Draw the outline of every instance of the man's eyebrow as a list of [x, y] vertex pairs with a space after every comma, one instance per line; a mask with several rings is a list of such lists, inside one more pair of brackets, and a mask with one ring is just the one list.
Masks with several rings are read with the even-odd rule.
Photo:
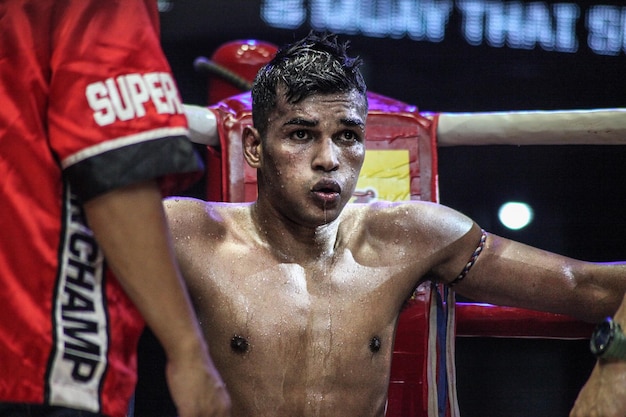
[[[293, 125], [309, 127], [314, 127], [319, 125], [319, 121], [296, 117], [285, 122], [283, 126]], [[357, 127], [363, 130], [365, 127], [365, 123], [359, 118], [344, 118], [340, 119], [340, 124], [350, 127]]]
[[283, 126], [292, 125], [296, 125], [300, 126], [313, 127], [318, 125], [319, 121], [315, 120], [311, 120], [303, 118], [300, 118], [296, 117], [285, 122]]
[[361, 119], [357, 118], [344, 118], [340, 120], [342, 124], [352, 127], [360, 127], [358, 128], [363, 129], [365, 128], [365, 124]]

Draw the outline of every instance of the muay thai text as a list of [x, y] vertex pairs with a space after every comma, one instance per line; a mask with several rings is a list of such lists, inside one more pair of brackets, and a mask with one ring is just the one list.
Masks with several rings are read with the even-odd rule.
[[[603, 55], [618, 55], [626, 52], [626, 6], [619, 6], [598, 4], [583, 8], [574, 2], [559, 2], [551, 4], [539, 1], [465, 0], [315, 0], [265, 0], [261, 8], [261, 17], [269, 26], [292, 29], [307, 23], [316, 30], [328, 30], [332, 32], [373, 37], [408, 38], [418, 41], [442, 42], [449, 31], [456, 31], [471, 45], [485, 44], [492, 47], [506, 47], [516, 49], [529, 49], [540, 48], [547, 51], [570, 53], [577, 52], [581, 42], [578, 38], [587, 37], [583, 42], [593, 53]], [[449, 27], [453, 20], [455, 27]]]

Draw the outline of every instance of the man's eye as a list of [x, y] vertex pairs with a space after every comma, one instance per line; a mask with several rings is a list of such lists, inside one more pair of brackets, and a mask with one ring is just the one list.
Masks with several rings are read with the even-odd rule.
[[308, 138], [309, 136], [307, 131], [303, 130], [299, 130], [295, 131], [291, 134], [292, 138], [299, 140], [304, 140]]
[[355, 142], [360, 140], [358, 135], [355, 133], [351, 131], [346, 131], [342, 133], [341, 138], [343, 141], [348, 142]]

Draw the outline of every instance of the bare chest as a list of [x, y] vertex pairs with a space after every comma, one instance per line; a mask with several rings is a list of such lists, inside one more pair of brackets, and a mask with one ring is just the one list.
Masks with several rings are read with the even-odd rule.
[[[271, 349], [286, 354], [292, 351], [300, 351], [303, 344], [321, 353], [324, 349], [357, 348], [367, 353], [374, 339], [391, 342], [399, 308], [410, 292], [406, 268], [397, 265], [377, 266], [367, 266], [357, 262], [348, 254], [333, 261], [306, 264], [269, 262], [252, 257], [241, 258], [234, 262], [213, 263], [214, 267], [203, 267], [203, 278], [194, 285], [193, 297], [199, 310], [199, 314], [214, 337], [222, 339], [240, 337], [245, 340], [247, 352], [251, 353], [259, 349]], [[373, 346], [376, 351], [381, 346]]]
[[[353, 410], [363, 407], [370, 413], [383, 408], [397, 316], [401, 305], [410, 292], [410, 268], [403, 265], [356, 262], [349, 252], [331, 261], [305, 264], [270, 262], [267, 256], [244, 256], [232, 258], [232, 250], [227, 258], [213, 257], [210, 263], [196, 266], [201, 278], [193, 282], [192, 296], [215, 362], [228, 385], [232, 387], [231, 395], [246, 411], [241, 415], [334, 415], [343, 408]], [[303, 412], [308, 404], [327, 405], [327, 412]], [[290, 412], [259, 412], [271, 406], [278, 405]], [[345, 398], [354, 398], [355, 403], [347, 403]]]

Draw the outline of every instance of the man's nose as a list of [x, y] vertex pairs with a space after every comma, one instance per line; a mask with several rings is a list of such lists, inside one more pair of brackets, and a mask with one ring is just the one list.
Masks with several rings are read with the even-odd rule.
[[312, 164], [315, 170], [333, 171], [337, 169], [339, 165], [339, 160], [338, 156], [339, 150], [337, 144], [330, 137], [322, 140], [318, 143]]

